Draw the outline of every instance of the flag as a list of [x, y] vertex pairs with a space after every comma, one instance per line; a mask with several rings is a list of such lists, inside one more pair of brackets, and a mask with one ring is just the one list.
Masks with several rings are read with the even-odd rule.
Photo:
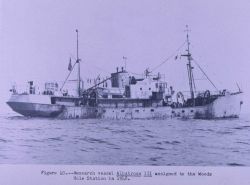
[[68, 70], [71, 71], [72, 71], [72, 70], [71, 57], [68, 65]]
[[127, 60], [127, 57], [123, 56], [123, 59], [126, 60]]

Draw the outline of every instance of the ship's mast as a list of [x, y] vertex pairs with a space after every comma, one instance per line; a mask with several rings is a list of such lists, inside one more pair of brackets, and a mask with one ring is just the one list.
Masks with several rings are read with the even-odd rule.
[[189, 82], [190, 92], [191, 98], [193, 101], [193, 105], [195, 105], [195, 100], [194, 93], [195, 87], [195, 83], [193, 75], [193, 68], [191, 63], [192, 57], [191, 58], [190, 48], [189, 33], [188, 25], [186, 25], [186, 30], [184, 30], [188, 33], [186, 34], [187, 50], [187, 54], [185, 54], [181, 55], [187, 57], [188, 61], [187, 66], [188, 76]]
[[78, 31], [76, 28], [77, 38], [77, 58], [76, 62], [78, 65], [77, 81], [77, 90], [79, 98], [81, 95], [81, 83], [80, 68], [80, 62], [79, 53], [78, 49], [79, 51], [78, 40]]

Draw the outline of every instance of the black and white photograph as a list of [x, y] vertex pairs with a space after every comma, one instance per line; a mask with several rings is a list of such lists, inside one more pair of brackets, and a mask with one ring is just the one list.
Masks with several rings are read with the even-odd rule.
[[0, 126], [0, 165], [73, 165], [106, 166], [207, 167], [248, 168], [250, 164], [250, 12], [250, 2], [246, 0], [237, 1], [159, 0], [34, 0], [0, 0], [0, 7]]

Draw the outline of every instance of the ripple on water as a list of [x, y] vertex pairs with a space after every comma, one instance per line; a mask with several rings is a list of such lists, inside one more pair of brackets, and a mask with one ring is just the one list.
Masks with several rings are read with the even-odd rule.
[[247, 145], [250, 145], [250, 143], [239, 141], [237, 142], [236, 143]]
[[38, 128], [24, 128], [20, 130], [25, 131], [29, 131], [27, 132], [36, 131], [40, 131], [42, 129]]
[[232, 129], [239, 130], [243, 130], [245, 128], [243, 127], [236, 127]]
[[95, 144], [93, 143], [104, 144], [111, 146], [116, 146], [116, 145], [107, 141], [100, 139], [98, 139], [90, 137], [85, 136], [84, 138], [79, 138], [79, 140], [86, 141], [84, 142]]
[[8, 143], [12, 141], [10, 140], [0, 138], [0, 143]]
[[234, 163], [227, 163], [228, 166], [246, 166], [244, 164]]
[[[171, 120], [167, 121], [151, 120], [116, 121], [104, 120], [65, 120], [39, 119], [27, 118], [19, 116], [8, 118], [0, 118], [0, 163], [22, 163], [24, 158], [30, 163], [39, 164], [82, 164], [103, 165], [107, 164], [134, 165], [191, 165], [238, 166], [250, 166], [249, 157], [250, 147], [250, 141], [247, 132], [250, 131], [250, 125], [243, 120], [222, 121], [206, 120], [191, 121]], [[63, 155], [65, 151], [71, 151], [77, 155]], [[22, 157], [12, 158], [17, 155]], [[198, 159], [204, 159], [202, 162]]]
[[150, 157], [149, 160], [155, 162], [162, 159], [162, 157]]
[[43, 140], [35, 139], [27, 139], [23, 141], [28, 142], [40, 143], [43, 143], [44, 141]]
[[156, 146], [145, 146], [144, 148], [148, 149], [159, 150], [167, 150], [165, 148]]
[[247, 126], [241, 126], [244, 128], [250, 128], [250, 126], [246, 125]]
[[250, 126], [237, 126], [239, 127], [235, 127], [232, 129], [241, 130], [246, 130], [244, 129], [248, 130], [250, 127]]
[[10, 120], [29, 120], [30, 118], [31, 117], [17, 116], [8, 116], [7, 119]]
[[48, 140], [53, 141], [62, 141], [64, 140], [60, 137], [50, 137], [52, 138], [48, 138]]
[[144, 129], [144, 133], [145, 132], [151, 133], [153, 131], [147, 130], [149, 129]]
[[234, 132], [230, 131], [219, 131], [215, 133], [220, 134], [226, 135], [227, 134], [232, 134]]
[[144, 135], [149, 138], [157, 138], [153, 135], [148, 134]]
[[181, 144], [181, 142], [179, 141], [173, 140], [175, 141], [164, 141], [164, 143], [174, 145]]

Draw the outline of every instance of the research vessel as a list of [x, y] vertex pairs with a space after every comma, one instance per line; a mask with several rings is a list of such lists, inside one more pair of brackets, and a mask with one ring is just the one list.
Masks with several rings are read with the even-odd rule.
[[[198, 119], [239, 118], [242, 102], [242, 92], [240, 88], [235, 92], [230, 92], [226, 90], [217, 90], [216, 93], [211, 93], [208, 89], [197, 93], [193, 72], [194, 67], [193, 64], [194, 60], [190, 51], [190, 44], [188, 30], [185, 43], [187, 46], [186, 52], [180, 56], [187, 58], [187, 65], [188, 79], [190, 91], [190, 95], [186, 98], [182, 92], [175, 92], [173, 86], [170, 86], [160, 73], [153, 75], [149, 69], [144, 70], [144, 75], [139, 78], [127, 71], [124, 67], [116, 69], [109, 77], [102, 79], [99, 77], [91, 81], [89, 79], [84, 83], [81, 78], [80, 58], [78, 52], [78, 30], [76, 30], [77, 36], [77, 48], [76, 59], [73, 65], [69, 64], [69, 74], [60, 88], [57, 82], [47, 82], [43, 91], [38, 91], [32, 80], [30, 81], [28, 90], [20, 93], [14, 85], [11, 90], [12, 94], [7, 103], [14, 111], [24, 116], [39, 117], [51, 117], [64, 119], [75, 118], [79, 118], [86, 119], [90, 118], [115, 119], [169, 119], [173, 118]], [[76, 95], [71, 95], [64, 88], [65, 83], [73, 70], [77, 70]], [[197, 65], [211, 83], [215, 86], [202, 69]], [[89, 84], [87, 87], [84, 84]]]

